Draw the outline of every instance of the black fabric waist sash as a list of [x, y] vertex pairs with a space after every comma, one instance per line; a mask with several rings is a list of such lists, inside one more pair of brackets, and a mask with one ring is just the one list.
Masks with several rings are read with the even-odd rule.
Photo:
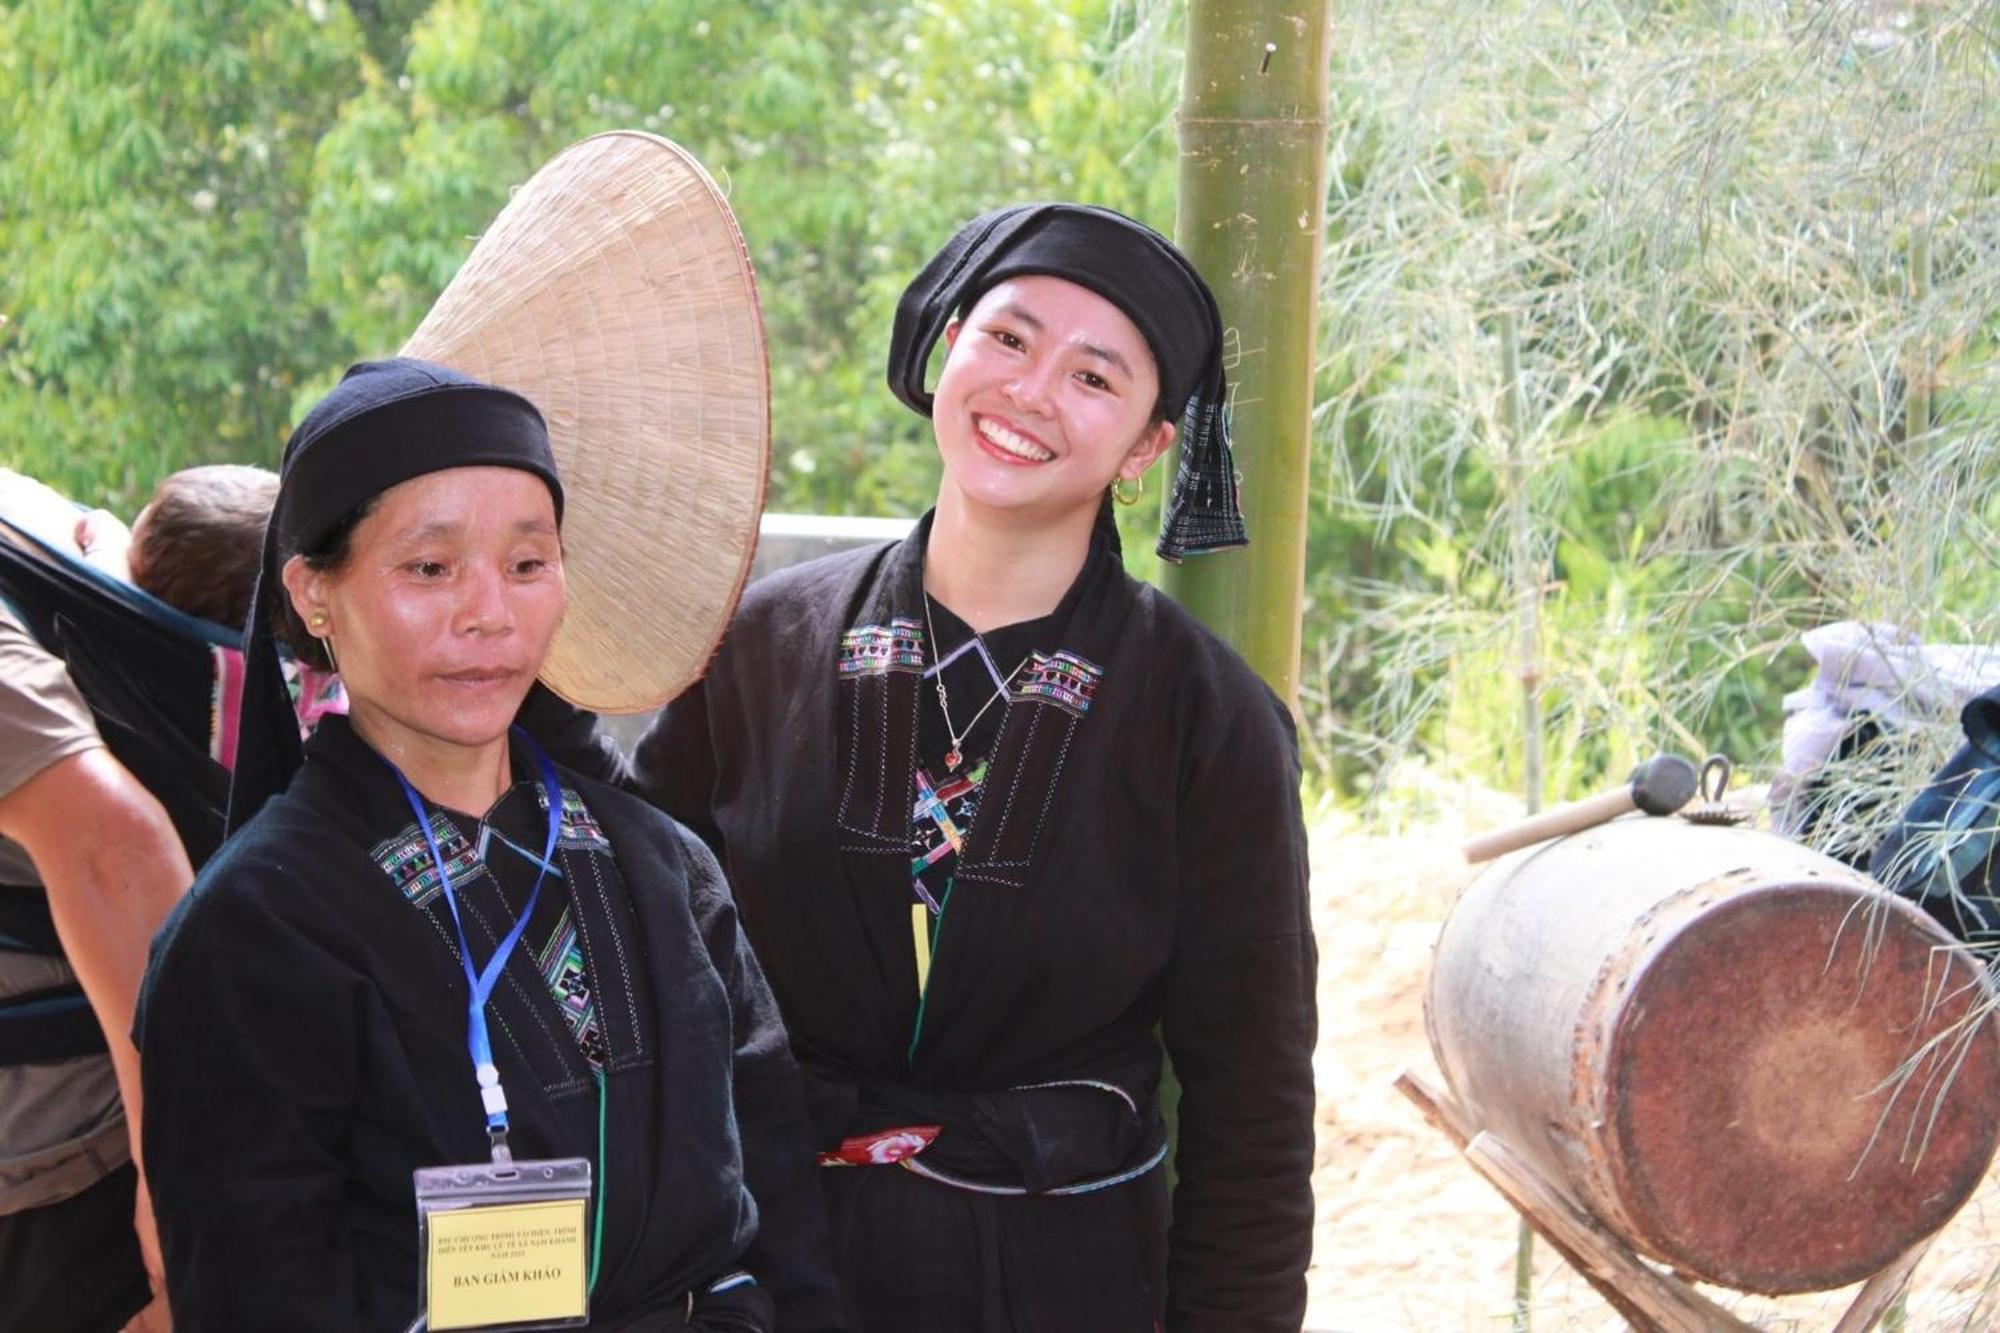
[[1149, 1171], [1165, 1158], [1166, 1130], [1157, 1105], [1157, 1084], [1140, 1062], [1117, 1078], [1073, 1078], [984, 1092], [963, 1092], [873, 1079], [801, 1057], [818, 1148], [829, 1152], [848, 1138], [905, 1126], [936, 1125], [942, 1129], [936, 1140], [902, 1165], [950, 1185], [986, 1193], [1076, 1193], [1120, 1183]]

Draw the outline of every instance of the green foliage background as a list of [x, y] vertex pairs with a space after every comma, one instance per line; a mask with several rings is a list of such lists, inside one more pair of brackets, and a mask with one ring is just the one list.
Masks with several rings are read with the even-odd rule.
[[705, 162], [727, 191], [752, 248], [771, 332], [777, 431], [775, 505], [832, 512], [916, 512], [927, 504], [936, 479], [928, 437], [882, 387], [880, 365], [898, 286], [961, 220], [988, 206], [1032, 197], [1089, 197], [1172, 227], [1172, 78], [1136, 78], [1116, 56], [1140, 20], [1099, 0], [650, 4], [605, 0], [402, 0], [398, 3], [32, 0], [0, 10], [0, 249], [9, 259], [0, 282], [0, 460], [129, 511], [161, 472], [200, 459], [273, 462], [292, 419], [353, 359], [393, 351], [420, 318], [514, 186], [568, 142], [608, 127], [643, 126], [678, 140]]
[[[1345, 0], [1337, 6], [1306, 631], [1305, 741], [1323, 790], [1357, 794], [1410, 758], [1519, 791], [1515, 591], [1541, 590], [1552, 799], [1577, 793], [1657, 744], [1774, 757], [1782, 691], [1804, 681], [1799, 629], [1857, 614], [1933, 639], [1997, 638], [1995, 364], [2000, 268], [1996, 0], [1759, 1]], [[915, 514], [936, 487], [929, 435], [883, 388], [881, 358], [898, 289], [960, 220], [1003, 201], [1056, 196], [1105, 203], [1172, 229], [1181, 17], [1176, 0], [674, 0], [16, 0], [0, 15], [0, 462], [129, 514], [162, 473], [198, 460], [275, 461], [290, 423], [349, 361], [396, 348], [517, 183], [568, 141], [613, 125], [652, 128], [690, 147], [726, 188], [753, 251], [773, 343], [776, 508]], [[1528, 475], [1508, 474], [1501, 327], [1518, 327]], [[1499, 515], [1520, 485], [1537, 540], [1513, 551]], [[1146, 573], [1151, 504], [1128, 516], [1135, 567]]]

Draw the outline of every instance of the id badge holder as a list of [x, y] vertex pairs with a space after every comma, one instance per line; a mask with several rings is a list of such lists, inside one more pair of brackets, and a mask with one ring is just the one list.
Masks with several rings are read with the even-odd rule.
[[520, 1330], [582, 1327], [589, 1321], [589, 1212], [593, 1172], [588, 1158], [565, 1158], [422, 1168], [414, 1172], [419, 1234], [419, 1321], [412, 1327], [433, 1330]]

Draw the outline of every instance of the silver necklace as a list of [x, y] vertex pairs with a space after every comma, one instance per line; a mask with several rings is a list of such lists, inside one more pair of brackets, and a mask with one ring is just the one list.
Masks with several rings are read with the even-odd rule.
[[924, 610], [935, 673], [934, 682], [941, 712], [950, 742], [945, 758], [946, 772], [955, 772], [963, 762], [962, 743], [993, 704], [1005, 695], [1013, 679], [1028, 663], [1032, 655], [1024, 656], [1014, 669], [1007, 674], [962, 730], [955, 728], [950, 715], [947, 691], [943, 676], [943, 660], [930, 609], [931, 599], [927, 591], [924, 595]]

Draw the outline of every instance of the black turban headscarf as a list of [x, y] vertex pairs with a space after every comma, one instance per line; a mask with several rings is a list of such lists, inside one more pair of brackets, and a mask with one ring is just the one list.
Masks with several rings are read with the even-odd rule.
[[564, 496], [542, 416], [526, 398], [441, 366], [409, 357], [356, 364], [307, 415], [284, 446], [280, 486], [264, 539], [260, 572], [244, 640], [245, 672], [241, 735], [226, 821], [230, 832], [245, 824], [269, 798], [283, 791], [303, 760], [298, 728], [278, 655], [275, 625], [286, 592], [279, 575], [285, 561], [326, 541], [367, 502], [395, 485], [433, 472], [471, 466], [507, 466], [533, 472], [549, 485], [560, 521]]
[[1055, 203], [1011, 206], [988, 212], [966, 224], [926, 265], [899, 300], [888, 363], [889, 386], [904, 403], [928, 418], [934, 402], [924, 383], [930, 354], [949, 321], [1004, 279], [1033, 274], [1061, 277], [1094, 291], [1120, 308], [1146, 338], [1158, 368], [1164, 417], [1180, 422], [1178, 467], [1167, 505], [1157, 552], [1166, 560], [1247, 545], [1230, 443], [1222, 349], [1223, 327], [1214, 296], [1195, 268], [1170, 241], [1145, 225], [1105, 207]]

